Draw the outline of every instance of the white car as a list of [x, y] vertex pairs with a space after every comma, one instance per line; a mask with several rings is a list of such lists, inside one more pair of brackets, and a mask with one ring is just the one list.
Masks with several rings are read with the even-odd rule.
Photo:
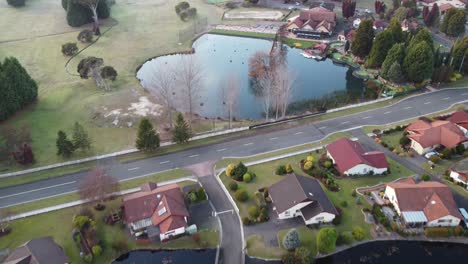
[[368, 9], [364, 9], [364, 12], [369, 14], [373, 12], [372, 11]]
[[433, 156], [439, 155], [439, 153], [434, 151], [430, 152], [429, 152], [424, 155], [427, 159], [429, 159]]
[[296, 2], [295, 5], [298, 6], [301, 4], [298, 2]]

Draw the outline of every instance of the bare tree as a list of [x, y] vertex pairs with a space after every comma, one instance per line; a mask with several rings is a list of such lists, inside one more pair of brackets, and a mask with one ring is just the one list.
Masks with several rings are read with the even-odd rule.
[[92, 201], [97, 201], [102, 203], [107, 196], [115, 192], [118, 192], [120, 188], [117, 180], [113, 177], [108, 175], [104, 169], [100, 167], [96, 167], [95, 169], [91, 170], [87, 176], [81, 181], [78, 191], [82, 199], [88, 199]]
[[93, 31], [95, 34], [96, 35], [100, 35], [99, 20], [97, 10], [100, 0], [76, 0], [78, 3], [86, 7], [91, 10], [92, 14], [93, 22]]
[[253, 54], [253, 55], [249, 60], [249, 75], [254, 81], [254, 88], [256, 95], [262, 99], [263, 109], [265, 113], [266, 120], [268, 120], [270, 111], [273, 101], [274, 97], [275, 81], [275, 59], [272, 59], [269, 54], [265, 52], [260, 51]]
[[237, 76], [230, 75], [227, 80], [223, 80], [223, 84], [219, 95], [223, 105], [223, 110], [227, 111], [229, 122], [229, 129], [233, 128], [232, 127], [232, 120], [233, 116], [236, 112], [238, 105], [239, 96], [240, 90], [239, 84]]
[[158, 69], [153, 69], [150, 83], [148, 88], [152, 94], [156, 96], [165, 107], [167, 109], [168, 117], [171, 130], [173, 127], [173, 113], [176, 109], [176, 99], [179, 95], [177, 89], [175, 85], [176, 78], [174, 74], [172, 69], [167, 68], [163, 67], [159, 67]]
[[283, 65], [277, 68], [276, 75], [277, 80], [276, 91], [276, 99], [277, 105], [276, 114], [276, 118], [278, 118], [278, 111], [282, 112], [281, 113], [281, 118], [285, 117], [291, 98], [293, 91], [295, 79], [295, 75], [289, 71], [286, 66]]
[[197, 107], [200, 102], [200, 92], [202, 88], [203, 72], [201, 66], [194, 60], [193, 56], [182, 56], [180, 63], [180, 71], [178, 75], [178, 79], [181, 85], [181, 94], [184, 107], [188, 107], [189, 117], [189, 125], [192, 126], [192, 120], [193, 114]]
[[267, 70], [258, 80], [257, 78], [257, 84], [260, 90], [260, 95], [262, 99], [263, 105], [263, 109], [265, 113], [265, 120], [269, 120], [270, 116], [269, 118], [270, 109], [271, 109], [274, 97], [274, 88], [275, 90], [274, 81], [274, 74], [271, 70]]

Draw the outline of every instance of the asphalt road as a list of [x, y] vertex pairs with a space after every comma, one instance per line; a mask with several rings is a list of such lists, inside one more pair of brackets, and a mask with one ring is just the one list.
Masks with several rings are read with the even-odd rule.
[[[464, 102], [468, 100], [468, 88], [448, 89], [436, 92], [423, 94], [402, 101], [393, 105], [359, 113], [307, 124], [291, 128], [259, 134], [255, 134], [232, 140], [169, 154], [131, 162], [123, 164], [110, 160], [106, 163], [106, 168], [109, 174], [121, 180], [141, 177], [145, 175], [178, 167], [182, 167], [203, 162], [209, 160], [217, 160], [223, 157], [239, 157], [257, 154], [293, 146], [323, 139], [327, 135], [334, 132], [353, 129], [366, 125], [381, 125], [399, 121], [443, 110], [458, 102]], [[80, 180], [87, 172], [82, 172], [12, 187], [0, 189], [0, 207], [5, 207], [76, 191]]]

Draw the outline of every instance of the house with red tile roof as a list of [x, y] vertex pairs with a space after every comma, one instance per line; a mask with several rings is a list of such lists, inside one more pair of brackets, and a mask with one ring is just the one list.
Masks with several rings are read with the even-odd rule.
[[379, 174], [385, 173], [388, 169], [388, 162], [383, 152], [377, 151], [366, 152], [358, 142], [345, 138], [341, 138], [330, 144], [326, 147], [327, 155], [332, 161], [338, 171], [343, 175], [356, 175]]
[[459, 211], [450, 189], [447, 185], [433, 181], [423, 182], [417, 183], [413, 181], [408, 181], [404, 182], [398, 182], [388, 183], [386, 186], [384, 197], [389, 200], [403, 220], [409, 226], [426, 226], [430, 227], [445, 226], [458, 226], [463, 219]]
[[452, 178], [454, 182], [463, 186], [468, 190], [468, 159], [465, 159], [460, 161], [453, 165], [450, 169], [450, 175], [449, 173], [450, 178]]
[[443, 15], [450, 9], [455, 8], [452, 4], [448, 3], [445, 3], [439, 6], [439, 11], [441, 15]]
[[304, 221], [306, 225], [325, 223], [330, 223], [338, 214], [337, 210], [322, 188], [319, 181], [314, 178], [301, 176], [293, 173], [288, 175], [282, 180], [274, 184], [268, 188], [270, 197], [274, 206], [273, 210], [277, 213], [279, 219], [288, 219], [296, 217], [301, 217]]
[[290, 22], [287, 26], [288, 31], [292, 32], [299, 37], [306, 37], [326, 35], [331, 36], [337, 23], [336, 15], [334, 12], [322, 7], [317, 7], [307, 10], [302, 10], [299, 15]]
[[454, 113], [453, 113], [447, 120], [454, 124], [455, 124], [460, 127], [465, 134], [465, 135], [467, 134], [468, 126], [468, 113], [464, 111], [458, 111]]
[[153, 182], [149, 182], [141, 186], [141, 191], [124, 196], [123, 200], [124, 212], [124, 217], [126, 222], [129, 227], [132, 234], [145, 234], [151, 239], [159, 237], [162, 242], [174, 236], [185, 233], [187, 226], [189, 214], [184, 199], [183, 194], [180, 188], [177, 184], [172, 184], [160, 186]]
[[447, 148], [453, 148], [460, 144], [467, 142], [468, 140], [464, 133], [459, 126], [449, 121], [435, 121], [430, 123], [423, 120], [418, 120], [408, 126], [405, 130], [409, 133], [407, 137], [411, 140], [411, 148], [421, 155], [431, 151], [440, 146], [443, 146]]

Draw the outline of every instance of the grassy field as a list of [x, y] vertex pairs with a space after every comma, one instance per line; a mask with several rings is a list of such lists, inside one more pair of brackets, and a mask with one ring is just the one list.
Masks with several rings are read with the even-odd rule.
[[304, 49], [313, 47], [313, 46], [318, 43], [315, 41], [303, 40], [299, 40], [287, 38], [283, 38], [282, 41], [285, 44], [291, 47], [296, 48]]
[[[66, 254], [70, 259], [72, 263], [84, 263], [80, 257], [78, 249], [73, 242], [71, 234], [72, 230], [72, 220], [74, 215], [79, 212], [81, 207], [74, 207], [48, 213], [17, 220], [10, 223], [12, 231], [8, 236], [4, 237], [0, 240], [0, 248], [6, 248], [13, 249], [31, 239], [44, 236], [52, 236], [56, 242], [64, 248]], [[203, 247], [196, 243], [191, 237], [185, 237], [163, 244], [159, 243], [155, 243], [148, 245], [138, 245], [129, 235], [126, 229], [122, 229], [119, 225], [111, 226], [103, 223], [103, 217], [111, 211], [121, 205], [120, 198], [107, 203], [106, 211], [98, 212], [93, 210], [97, 226], [99, 237], [101, 238], [103, 247], [103, 255], [97, 258], [94, 263], [109, 263], [115, 258], [125, 252], [115, 252], [111, 247], [112, 242], [117, 241], [126, 241], [128, 245], [128, 250], [143, 248], [149, 248], [153, 249], [162, 248], [196, 248]], [[211, 230], [200, 230], [202, 245], [211, 248], [216, 247], [219, 242], [219, 236], [217, 231]]]
[[254, 38], [267, 39], [274, 39], [275, 35], [275, 34], [266, 33], [250, 32], [239, 31], [229, 30], [218, 29], [214, 29], [209, 32], [212, 34], [228, 35], [246, 37]]
[[[407, 177], [413, 175], [413, 172], [391, 159], [388, 159], [390, 166], [391, 174], [386, 176], [371, 176], [352, 178], [336, 179], [341, 188], [340, 192], [332, 192], [324, 188], [331, 201], [342, 209], [343, 217], [341, 223], [336, 227], [338, 232], [351, 231], [353, 227], [360, 226], [365, 230], [367, 238], [371, 238], [370, 233], [371, 225], [364, 222], [364, 217], [361, 211], [364, 207], [368, 207], [363, 199], [364, 205], [357, 205], [352, 193], [356, 188], [361, 187], [372, 186], [384, 182], [389, 182], [401, 177]], [[277, 166], [290, 163], [295, 171], [300, 174], [304, 175], [300, 168], [299, 164], [300, 160], [305, 158], [305, 154], [248, 167], [250, 170], [256, 173], [257, 177], [250, 183], [238, 183], [239, 189], [245, 189], [250, 195], [249, 199], [245, 202], [235, 202], [240, 210], [241, 218], [248, 215], [248, 207], [256, 204], [253, 198], [254, 192], [263, 187], [267, 187], [276, 182], [281, 180], [284, 176], [275, 175], [274, 171]], [[263, 239], [259, 236], [251, 236], [247, 242], [247, 248], [250, 255], [265, 258], [277, 258], [284, 252], [283, 249], [269, 248], [263, 243]], [[315, 238], [317, 230], [304, 227], [300, 231], [303, 245], [315, 251]], [[231, 180], [223, 173], [220, 177], [226, 187]], [[278, 235], [280, 240], [288, 230], [282, 230]], [[345, 207], [341, 206], [342, 201], [346, 201], [348, 205]], [[314, 152], [313, 155], [318, 159], [318, 154]]]
[[[10, 207], [9, 206], [7, 210], [13, 214], [21, 213], [52, 206], [70, 202], [75, 201], [81, 199], [77, 193], [68, 193], [70, 194], [65, 194], [28, 203], [26, 203]], [[135, 188], [140, 186], [145, 183], [149, 181], [158, 182], [167, 181], [176, 179], [191, 175], [191, 173], [185, 170], [181, 169], [172, 170], [154, 174], [147, 176], [120, 182], [120, 189], [123, 190]], [[195, 184], [190, 181], [186, 181], [179, 184], [179, 185], [184, 186], [188, 184]]]
[[[111, 65], [115, 67], [119, 75], [112, 91], [107, 93], [97, 89], [92, 80], [82, 80], [78, 77], [68, 75], [64, 68], [67, 58], [61, 54], [60, 47], [64, 43], [76, 40], [77, 32], [85, 28], [71, 28], [66, 23], [66, 14], [59, 1], [37, 0], [28, 2], [25, 8], [10, 8], [4, 0], [0, 4], [0, 24], [5, 25], [10, 24], [8, 32], [3, 32], [0, 37], [0, 58], [7, 56], [16, 56], [40, 86], [38, 102], [24, 110], [0, 125], [28, 125], [31, 131], [33, 141], [32, 145], [37, 162], [35, 166], [65, 161], [56, 155], [55, 142], [57, 130], [61, 129], [69, 132], [74, 121], [80, 121], [88, 131], [94, 143], [92, 152], [73, 155], [70, 159], [76, 159], [86, 156], [102, 154], [133, 147], [135, 136], [135, 127], [129, 128], [122, 121], [118, 128], [112, 124], [112, 120], [106, 117], [111, 111], [120, 109], [122, 114], [128, 113], [134, 123], [141, 118], [127, 108], [144, 96], [150, 97], [141, 88], [135, 77], [135, 69], [148, 58], [162, 54], [190, 48], [190, 40], [179, 46], [178, 31], [191, 26], [179, 19], [174, 11], [174, 2], [163, 0], [122, 0], [112, 6], [111, 16], [119, 23], [97, 42], [71, 62], [69, 69], [73, 72], [81, 59], [87, 56], [97, 56], [103, 58], [106, 65]], [[208, 17], [208, 23], [219, 23], [223, 10], [213, 5], [209, 5], [201, 0], [190, 1], [200, 16]], [[103, 32], [112, 21], [104, 21]], [[160, 123], [157, 116], [153, 120]], [[20, 169], [11, 166], [10, 170]], [[22, 22], [12, 24], [13, 20]], [[85, 46], [78, 44], [81, 49]]]

